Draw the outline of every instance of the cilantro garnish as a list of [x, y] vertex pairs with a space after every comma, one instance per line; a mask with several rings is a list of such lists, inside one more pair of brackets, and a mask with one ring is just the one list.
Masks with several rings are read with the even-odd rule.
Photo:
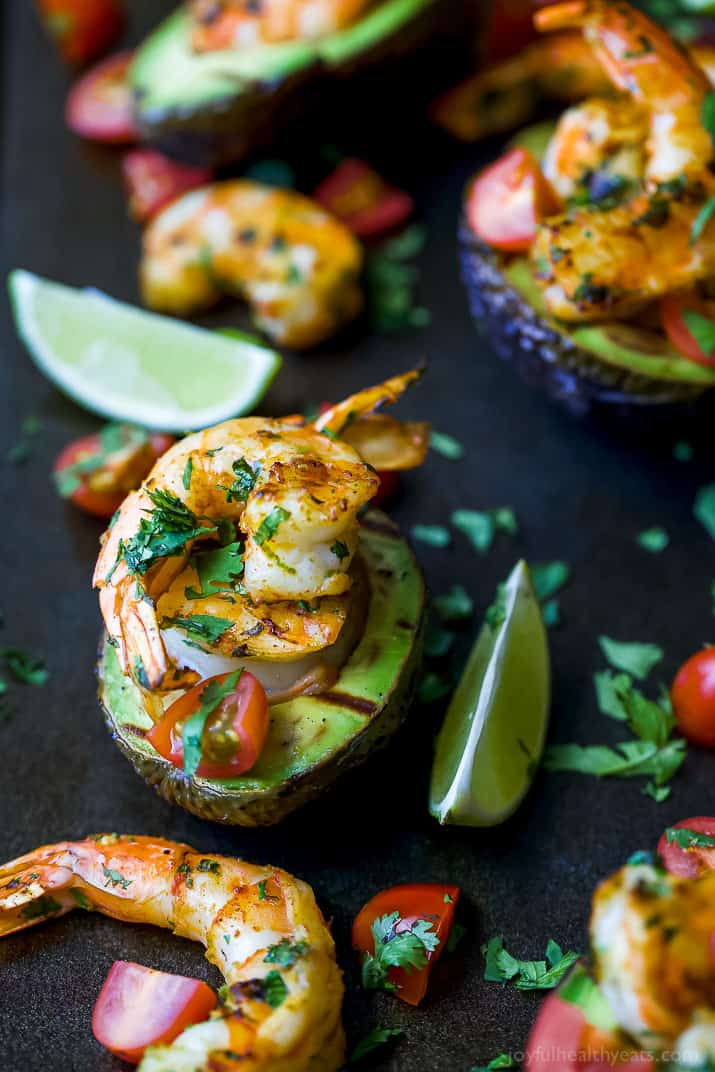
[[103, 468], [112, 456], [133, 447], [138, 448], [144, 445], [148, 439], [147, 433], [139, 427], [123, 423], [112, 423], [104, 426], [98, 434], [98, 449], [94, 452], [78, 458], [76, 462], [64, 467], [55, 474], [55, 482], [60, 495], [65, 498], [70, 497], [75, 490], [81, 486], [82, 479]]
[[445, 621], [456, 621], [465, 619], [470, 617], [473, 611], [473, 600], [461, 585], [454, 585], [447, 593], [434, 598], [433, 603], [438, 614]]
[[162, 628], [169, 626], [174, 626], [183, 630], [191, 637], [197, 640], [204, 640], [210, 645], [214, 645], [234, 625], [233, 621], [208, 614], [197, 614], [184, 617], [167, 617], [162, 620]]
[[184, 725], [182, 734], [183, 746], [183, 768], [187, 777], [193, 777], [200, 766], [202, 746], [202, 737], [205, 724], [208, 718], [235, 689], [242, 671], [240, 669], [228, 675], [223, 682], [212, 680], [205, 686], [200, 695], [198, 708], [187, 720]]
[[257, 475], [243, 456], [232, 464], [232, 469], [236, 477], [229, 487], [220, 486], [226, 491], [227, 502], [237, 501], [241, 502], [245, 502], [254, 486], [256, 481]]
[[38, 899], [27, 904], [20, 910], [20, 914], [24, 919], [32, 920], [46, 917], [62, 910], [62, 905], [49, 895], [43, 895]]
[[448, 653], [452, 646], [455, 638], [454, 633], [441, 627], [441, 626], [431, 619], [428, 622], [425, 634], [424, 649], [425, 655], [430, 658], [442, 658]]
[[685, 850], [692, 848], [715, 848], [715, 836], [710, 835], [682, 827], [670, 827], [666, 829], [666, 838], [667, 844], [675, 844]]
[[193, 471], [193, 456], [189, 455], [183, 472], [182, 481], [183, 486], [186, 491], [190, 490]]
[[456, 439], [450, 435], [439, 432], [433, 429], [430, 436], [430, 448], [450, 460], [458, 460], [462, 458], [464, 454], [464, 449], [461, 443]]
[[690, 235], [690, 244], [693, 245], [699, 240], [715, 212], [715, 194], [706, 201], [693, 222]]
[[269, 879], [262, 879], [257, 883], [258, 893], [258, 899], [261, 901], [267, 900], [268, 901], [277, 901], [279, 898], [273, 895], [267, 894], [266, 889]]
[[402, 1029], [396, 1028], [382, 1028], [378, 1027], [369, 1032], [355, 1047], [352, 1051], [349, 1058], [349, 1064], [357, 1063], [380, 1047], [392, 1041], [406, 1037], [405, 1033]]
[[[43, 686], [48, 679], [49, 673], [41, 659], [15, 648], [0, 649], [0, 654], [7, 669], [15, 679], [22, 683], [37, 686]], [[0, 688], [0, 692], [5, 690]]]
[[508, 1054], [502, 1053], [492, 1059], [484, 1066], [473, 1066], [470, 1072], [494, 1072], [494, 1070], [506, 1068], [514, 1068], [518, 1067], [518, 1062]]
[[656, 645], [648, 643], [628, 642], [620, 642], [606, 636], [599, 636], [599, 644], [604, 655], [610, 665], [617, 669], [625, 672], [640, 680], [645, 679], [657, 663], [663, 659], [663, 650]]
[[374, 919], [371, 928], [374, 944], [374, 954], [365, 953], [362, 966], [362, 985], [366, 989], [396, 990], [396, 985], [389, 980], [388, 974], [390, 967], [400, 967], [408, 972], [422, 969], [427, 963], [429, 955], [437, 949], [439, 942], [432, 920], [418, 919], [406, 927], [399, 913], [395, 912]]
[[384, 243], [369, 256], [366, 267], [366, 280], [369, 310], [373, 326], [379, 331], [394, 332], [410, 327], [421, 327], [430, 321], [427, 309], [415, 305], [415, 290], [419, 275], [412, 261], [424, 245], [425, 236], [423, 228], [412, 226], [397, 237]]
[[349, 549], [345, 543], [337, 539], [330, 548], [331, 552], [337, 557], [339, 561], [342, 561], [350, 555]]
[[555, 597], [556, 593], [567, 583], [570, 577], [570, 567], [564, 561], [555, 561], [546, 563], [536, 563], [529, 568], [537, 597], [542, 606], [542, 613], [545, 625], [552, 627], [559, 625], [561, 620], [559, 601]]
[[427, 544], [433, 547], [442, 548], [448, 546], [451, 542], [451, 537], [448, 530], [444, 526], [438, 525], [427, 525], [417, 524], [412, 526], [411, 531], [411, 535], [414, 540]]
[[417, 696], [419, 703], [425, 704], [437, 701], [447, 695], [452, 690], [452, 680], [449, 678], [434, 671], [427, 671], [421, 678], [419, 682]]
[[694, 504], [693, 511], [696, 518], [704, 527], [713, 540], [715, 540], [715, 484], [711, 484], [703, 487], [698, 491]]
[[518, 524], [512, 508], [504, 507], [485, 511], [459, 510], [453, 512], [451, 519], [453, 525], [468, 538], [472, 545], [478, 552], [483, 553], [490, 548], [496, 533], [500, 531], [514, 535], [518, 530]]
[[640, 547], [652, 553], [660, 553], [668, 547], [670, 540], [669, 536], [666, 530], [659, 525], [638, 534], [636, 541]]
[[202, 858], [197, 865], [197, 871], [219, 875], [220, 873], [220, 866], [217, 860], [214, 860], [206, 858]]
[[199, 582], [199, 589], [197, 590], [190, 586], [185, 589], [186, 599], [197, 599], [222, 593], [234, 594], [237, 590], [238, 580], [244, 573], [243, 544], [237, 541], [218, 548], [204, 551], [194, 556], [191, 563], [197, 571]]
[[263, 520], [254, 534], [254, 540], [260, 546], [272, 539], [280, 525], [290, 517], [290, 512], [280, 507], [275, 507]]
[[77, 905], [77, 906], [86, 911], [93, 911], [93, 905], [89, 899], [81, 890], [75, 889], [70, 889], [70, 894]]
[[493, 982], [512, 982], [518, 990], [552, 989], [557, 986], [567, 972], [578, 959], [581, 954], [571, 951], [564, 954], [560, 946], [552, 939], [548, 942], [544, 961], [522, 961], [512, 956], [504, 947], [502, 936], [495, 936], [481, 949], [486, 959], [484, 979]]
[[694, 450], [691, 444], [686, 441], [679, 441], [674, 444], [672, 451], [673, 458], [681, 462], [691, 461], [694, 455]]
[[263, 1000], [273, 1008], [276, 1008], [283, 1004], [288, 994], [288, 988], [279, 971], [273, 970], [266, 975], [261, 981]]
[[216, 532], [216, 527], [201, 527], [199, 519], [178, 497], [163, 489], [156, 489], [147, 492], [153, 506], [153, 510], [146, 510], [148, 517], [141, 519], [139, 531], [127, 541], [120, 541], [117, 560], [123, 558], [131, 574], [144, 574], [159, 559], [180, 553], [190, 539]]
[[285, 968], [292, 966], [295, 962], [306, 954], [309, 949], [308, 943], [303, 941], [292, 943], [287, 939], [282, 939], [280, 942], [270, 948], [264, 958], [264, 963], [273, 963]]
[[111, 886], [113, 887], [118, 886], [126, 890], [131, 885], [133, 880], [128, 879], [118, 871], [111, 868], [108, 868], [102, 863], [102, 870], [104, 875], [107, 880], [104, 887]]
[[6, 458], [9, 462], [16, 465], [22, 465], [30, 459], [32, 450], [32, 440], [40, 430], [42, 426], [39, 419], [29, 415], [22, 423], [21, 430], [21, 439], [8, 450]]
[[493, 603], [487, 609], [485, 613], [485, 620], [492, 630], [498, 629], [506, 619], [506, 601], [507, 595], [506, 584], [502, 582], [498, 585]]
[[612, 670], [605, 670], [594, 674], [594, 684], [596, 692], [598, 706], [601, 713], [620, 721], [627, 721], [628, 716], [624, 701], [624, 695], [632, 689], [632, 679], [627, 673], [614, 674]]

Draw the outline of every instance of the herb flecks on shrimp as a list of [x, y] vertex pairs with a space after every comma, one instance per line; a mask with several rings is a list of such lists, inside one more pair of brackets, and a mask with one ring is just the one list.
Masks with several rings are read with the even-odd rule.
[[205, 945], [207, 959], [221, 971], [226, 981], [222, 1004], [205, 1022], [185, 1029], [171, 1045], [151, 1047], [141, 1061], [141, 1072], [171, 1068], [179, 1072], [206, 1072], [213, 1068], [243, 1072], [269, 1072], [274, 1069], [335, 1071], [343, 1064], [344, 1040], [341, 1017], [343, 986], [331, 936], [309, 886], [280, 869], [257, 866], [232, 857], [199, 854], [188, 846], [157, 838], [110, 834], [45, 846], [0, 867], [0, 937], [81, 908], [133, 923], [147, 923], [170, 929], [177, 935]]
[[[93, 576], [106, 626], [124, 673], [132, 673], [145, 689], [175, 688], [179, 681], [165, 647], [164, 628], [180, 628], [193, 645], [218, 655], [292, 659], [333, 645], [346, 619], [353, 577], [351, 567], [359, 539], [359, 512], [380, 487], [376, 473], [340, 435], [385, 403], [394, 402], [420, 373], [411, 372], [359, 393], [329, 410], [313, 424], [287, 419], [243, 418], [185, 437], [160, 459], [140, 489], [127, 497], [106, 534]], [[401, 457], [419, 465], [424, 455], [415, 439], [415, 426], [406, 426], [407, 448]], [[399, 444], [397, 421], [390, 438]]]
[[[572, 0], [540, 10], [534, 18], [540, 30], [580, 27], [613, 85], [629, 97], [615, 102], [592, 102], [563, 117], [546, 155], [546, 170], [553, 184], [567, 194], [600, 171], [620, 188], [605, 204], [574, 205], [564, 214], [542, 222], [531, 251], [548, 310], [561, 319], [595, 321], [636, 314], [643, 306], [667, 293], [689, 287], [712, 274], [715, 267], [715, 247], [709, 227], [694, 238], [694, 224], [715, 187], [711, 166], [715, 155], [711, 136], [703, 124], [702, 111], [710, 86], [704, 71], [656, 24], [626, 3], [606, 0]], [[643, 156], [638, 153], [639, 127], [643, 132]]]
[[283, 0], [192, 0], [191, 11], [193, 19], [192, 46], [195, 51], [202, 52], [251, 47], [261, 42], [274, 42], [305, 39], [315, 39], [340, 30], [354, 22], [372, 4], [370, 0], [291, 0], [287, 3]]
[[189, 316], [213, 305], [226, 293], [247, 300], [259, 328], [280, 344], [296, 348], [310, 347], [331, 335], [360, 312], [363, 300], [359, 282], [363, 258], [360, 244], [343, 224], [308, 198], [292, 190], [281, 190], [245, 179], [217, 182], [180, 197], [155, 217], [144, 233], [140, 279], [144, 302], [156, 311]]

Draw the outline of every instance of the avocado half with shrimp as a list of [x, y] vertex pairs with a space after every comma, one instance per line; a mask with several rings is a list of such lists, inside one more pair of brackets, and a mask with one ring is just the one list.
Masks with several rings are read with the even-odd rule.
[[[189, 4], [170, 15], [137, 49], [130, 76], [136, 125], [142, 138], [171, 155], [192, 162], [216, 167], [235, 162], [271, 143], [297, 123], [330, 109], [340, 110], [342, 120], [350, 110], [356, 119], [369, 113], [373, 124], [377, 115], [384, 124], [386, 115], [399, 116], [400, 106], [414, 105], [414, 92], [428, 94], [439, 83], [439, 71], [446, 67], [447, 42], [460, 44], [459, 28], [464, 22], [461, 5], [454, 0], [376, 0], [346, 27], [326, 35], [198, 51], [193, 46], [193, 19]], [[366, 103], [372, 96], [381, 106], [373, 109]], [[408, 79], [406, 65], [415, 69]]]
[[[123, 507], [105, 537], [95, 577], [107, 629], [101, 641], [98, 661], [99, 699], [111, 736], [137, 772], [167, 800], [209, 820], [244, 826], [270, 825], [310, 800], [388, 741], [408, 713], [421, 658], [426, 589], [418, 564], [398, 529], [381, 510], [370, 507], [336, 538], [300, 545], [302, 517], [318, 518], [321, 533], [379, 485], [367, 457], [399, 469], [419, 464], [427, 449], [428, 427], [361, 410], [396, 399], [415, 374], [406, 374], [337, 405], [311, 424], [243, 418], [189, 437], [172, 448]], [[198, 691], [203, 705], [207, 680], [238, 672], [251, 674], [250, 687], [262, 695], [264, 727], [260, 746], [240, 736], [231, 712], [226, 726], [222, 707], [213, 708], [197, 733], [201, 762], [189, 770], [184, 739]], [[218, 484], [219, 522], [196, 540], [197, 522], [207, 524], [207, 479], [244, 449], [233, 468], [238, 483], [223, 512], [224, 484]], [[253, 584], [278, 584], [286, 568], [285, 586], [296, 585], [309, 575], [339, 594], [289, 600], [283, 592], [272, 600], [250, 594]], [[164, 549], [178, 550], [175, 524], [190, 515], [192, 549], [173, 571]], [[228, 520], [244, 532], [244, 541], [217, 545]], [[237, 772], [216, 765], [228, 740]], [[136, 557], [162, 552], [142, 574]], [[158, 530], [151, 504], [160, 503], [163, 529]], [[347, 482], [330, 492], [343, 473], [356, 482], [353, 491]], [[280, 525], [297, 533], [280, 543]], [[190, 514], [188, 504], [202, 504], [203, 514]], [[231, 445], [226, 432], [241, 437], [239, 446]], [[296, 466], [296, 483], [291, 487], [291, 466]], [[275, 507], [275, 495], [290, 509]], [[189, 487], [183, 501], [175, 491]], [[177, 733], [183, 750], [175, 753]]]
[[[459, 228], [461, 270], [475, 324], [499, 357], [512, 363], [527, 382], [540, 388], [576, 415], [599, 411], [606, 406], [645, 412], [666, 404], [691, 405], [715, 384], [715, 366], [707, 367], [685, 358], [670, 342], [658, 325], [621, 321], [569, 325], [548, 314], [532, 262], [527, 253], [508, 253], [492, 247], [475, 234], [468, 209], [470, 190], [468, 186]], [[537, 160], [541, 158], [556, 127], [552, 123], [542, 123], [526, 129], [512, 140], [511, 147], [527, 149]]]

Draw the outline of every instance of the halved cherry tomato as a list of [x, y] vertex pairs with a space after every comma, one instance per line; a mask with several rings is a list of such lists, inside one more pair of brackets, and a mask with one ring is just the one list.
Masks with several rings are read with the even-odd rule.
[[390, 185], [368, 165], [359, 159], [349, 158], [342, 161], [331, 175], [324, 179], [314, 192], [314, 198], [343, 222], [359, 238], [371, 238], [391, 230], [406, 222], [414, 210], [414, 201], [410, 195]]
[[380, 917], [396, 912], [401, 916], [394, 933], [401, 933], [410, 929], [418, 920], [427, 920], [433, 924], [439, 943], [434, 952], [427, 953], [427, 963], [423, 969], [409, 972], [402, 968], [389, 968], [388, 979], [397, 986], [396, 996], [410, 1005], [418, 1005], [427, 989], [431, 969], [441, 954], [453, 925], [455, 908], [460, 892], [459, 887], [432, 883], [399, 885], [380, 892], [366, 904], [355, 919], [352, 932], [352, 946], [363, 954], [375, 952], [374, 938], [371, 929], [373, 922]]
[[43, 23], [57, 45], [63, 59], [72, 64], [80, 64], [88, 62], [106, 50], [121, 32], [124, 22], [124, 10], [119, 0], [38, 0], [38, 6]]
[[674, 715], [680, 731], [692, 742], [707, 748], [715, 748], [715, 645], [698, 652], [686, 661], [676, 675], [671, 690], [671, 698]]
[[663, 327], [671, 342], [683, 356], [696, 363], [709, 367], [715, 366], [715, 348], [706, 354], [687, 325], [685, 315], [687, 311], [691, 311], [715, 323], [715, 302], [702, 300], [695, 295], [670, 294], [661, 299], [661, 314]]
[[68, 126], [76, 135], [89, 140], [115, 144], [126, 144], [135, 141], [137, 136], [132, 117], [132, 100], [127, 75], [133, 56], [132, 52], [122, 52], [110, 57], [91, 69], [76, 82], [68, 95], [65, 107], [65, 118]]
[[184, 165], [176, 162], [156, 150], [148, 149], [135, 149], [125, 155], [122, 162], [123, 175], [129, 198], [130, 215], [140, 223], [147, 221], [178, 196], [210, 182], [214, 173], [209, 169]]
[[400, 479], [397, 471], [377, 471], [380, 482], [377, 492], [371, 501], [374, 506], [383, 506], [388, 504], [396, 498], [400, 490]]
[[108, 519], [114, 514], [129, 492], [137, 488], [156, 462], [175, 441], [174, 437], [160, 433], [145, 434], [142, 430], [129, 425], [109, 425], [101, 432], [80, 438], [68, 444], [57, 457], [54, 467], [55, 480], [61, 495], [69, 499], [82, 510], [96, 517]]
[[494, 248], [506, 251], [527, 251], [535, 239], [538, 226], [543, 219], [558, 211], [558, 201], [536, 160], [528, 150], [515, 147], [476, 176], [467, 191], [466, 212], [469, 225], [478, 238]]
[[[657, 852], [665, 868], [672, 874], [683, 877], [694, 878], [706, 871], [715, 869], [715, 847], [704, 847], [692, 846], [684, 849], [674, 842], [669, 843], [665, 831], [658, 842]], [[715, 817], [698, 816], [679, 821], [671, 825], [675, 828], [683, 828], [696, 833], [715, 836]]]
[[[208, 718], [203, 738], [204, 752], [197, 772], [198, 776], [209, 778], [230, 778], [240, 775], [254, 766], [264, 747], [269, 726], [267, 697], [262, 685], [250, 672], [242, 671], [233, 691]], [[199, 708], [204, 689], [212, 681], [222, 683], [230, 674], [224, 674], [201, 681], [172, 704], [147, 734], [147, 739], [162, 756], [183, 770], [184, 756], [182, 733], [185, 722]], [[212, 756], [212, 735], [215, 740]]]
[[205, 1021], [217, 1004], [217, 996], [207, 984], [199, 980], [157, 971], [132, 962], [115, 961], [104, 983], [93, 1010], [92, 1027], [95, 1038], [113, 1054], [133, 1064], [138, 1064], [149, 1045], [171, 1043], [187, 1026]]
[[542, 1003], [527, 1042], [524, 1063], [525, 1072], [603, 1072], [615, 1068], [632, 1072], [654, 1072], [655, 1062], [651, 1055], [638, 1051], [630, 1051], [616, 1033], [599, 1028], [588, 1022], [581, 1006], [562, 999], [558, 991], [549, 995]]

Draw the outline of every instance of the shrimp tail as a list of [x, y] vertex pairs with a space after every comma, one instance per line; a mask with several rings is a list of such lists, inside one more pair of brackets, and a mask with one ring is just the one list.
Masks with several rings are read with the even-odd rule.
[[314, 425], [317, 431], [337, 436], [359, 417], [376, 411], [386, 405], [396, 403], [409, 387], [421, 379], [427, 367], [423, 365], [391, 378], [378, 385], [360, 391], [328, 409], [315, 420]]

